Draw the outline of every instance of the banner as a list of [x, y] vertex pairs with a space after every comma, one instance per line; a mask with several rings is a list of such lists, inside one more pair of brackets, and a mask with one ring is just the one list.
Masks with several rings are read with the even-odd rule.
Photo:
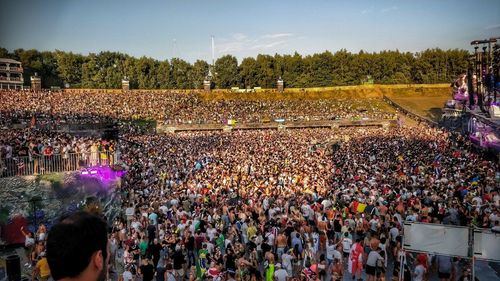
[[500, 261], [500, 233], [493, 233], [489, 230], [483, 229], [474, 230], [474, 243], [473, 247], [474, 253], [474, 257], [480, 259], [496, 261]]
[[446, 225], [419, 223], [404, 223], [403, 249], [411, 251], [422, 252], [449, 256], [468, 257], [469, 241], [469, 228]]

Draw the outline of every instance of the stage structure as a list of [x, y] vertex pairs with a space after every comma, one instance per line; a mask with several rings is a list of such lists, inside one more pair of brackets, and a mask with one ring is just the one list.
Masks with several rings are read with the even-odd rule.
[[467, 78], [469, 82], [469, 102], [472, 109], [474, 109], [474, 105], [476, 105], [484, 112], [488, 111], [491, 106], [498, 106], [497, 103], [499, 87], [499, 67], [498, 63], [499, 57], [499, 46], [497, 42], [500, 37], [496, 38], [493, 38], [481, 40], [475, 40], [470, 43], [474, 48], [474, 53], [471, 57], [469, 65], [468, 77]]
[[474, 48], [474, 52], [470, 57], [469, 63], [467, 71], [460, 75], [452, 84], [452, 99], [447, 101], [443, 109], [443, 114], [440, 121], [440, 125], [450, 130], [460, 131], [462, 134], [467, 135], [472, 143], [481, 149], [493, 152], [500, 159], [500, 66], [500, 37], [482, 40], [475, 40], [470, 43]]

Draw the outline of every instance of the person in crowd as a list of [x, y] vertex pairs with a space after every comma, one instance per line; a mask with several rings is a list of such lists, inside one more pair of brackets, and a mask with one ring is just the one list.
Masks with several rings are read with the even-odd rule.
[[63, 217], [60, 222], [52, 227], [48, 235], [46, 257], [50, 270], [53, 279], [57, 281], [62, 280], [68, 280], [103, 281], [107, 279], [107, 266], [109, 262], [110, 249], [109, 248], [106, 223], [100, 217], [84, 212], [77, 212], [67, 217]]

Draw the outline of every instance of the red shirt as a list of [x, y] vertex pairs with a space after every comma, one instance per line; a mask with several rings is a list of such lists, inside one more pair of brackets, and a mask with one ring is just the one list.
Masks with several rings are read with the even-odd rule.
[[51, 156], [53, 151], [52, 152], [52, 148], [50, 147], [46, 147], [45, 149], [44, 147], [43, 154], [45, 156]]

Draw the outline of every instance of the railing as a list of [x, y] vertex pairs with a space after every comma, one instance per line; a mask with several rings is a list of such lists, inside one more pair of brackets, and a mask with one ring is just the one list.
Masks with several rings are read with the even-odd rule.
[[9, 69], [10, 71], [21, 72], [23, 70], [22, 67], [18, 67], [10, 66]]
[[21, 78], [19, 77], [0, 77], [0, 80], [5, 81], [21, 81]]
[[104, 166], [111, 166], [118, 163], [117, 154], [116, 152], [86, 152], [84, 153], [58, 154], [47, 156], [29, 156], [6, 158], [0, 159], [0, 177], [26, 176], [31, 175], [45, 174], [74, 171], [89, 167]]
[[5, 66], [0, 66], [0, 70], [7, 70], [7, 67]]

